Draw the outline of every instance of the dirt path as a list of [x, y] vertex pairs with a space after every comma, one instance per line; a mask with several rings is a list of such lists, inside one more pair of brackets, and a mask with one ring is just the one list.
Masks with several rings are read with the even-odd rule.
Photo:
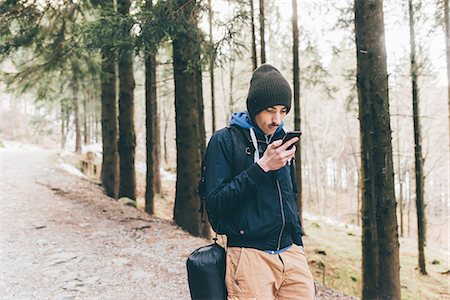
[[[140, 211], [113, 201], [102, 195], [100, 187], [86, 180], [80, 179], [57, 168], [57, 152], [53, 151], [27, 147], [22, 149], [1, 149], [1, 213], [1, 262], [0, 295], [2, 299], [190, 299], [186, 278], [185, 259], [195, 248], [205, 245], [208, 241], [190, 236], [169, 222], [151, 217]], [[351, 299], [342, 297], [329, 290], [322, 290], [320, 299]]]

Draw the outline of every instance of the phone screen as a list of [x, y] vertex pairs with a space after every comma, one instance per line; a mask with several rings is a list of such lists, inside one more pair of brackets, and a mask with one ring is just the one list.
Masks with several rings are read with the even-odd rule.
[[[283, 144], [290, 140], [291, 139], [295, 137], [301, 138], [300, 137], [302, 133], [301, 131], [289, 131], [291, 132], [287, 132], [285, 136], [283, 138]], [[287, 148], [287, 150], [288, 150], [292, 149], [293, 145], [292, 145]]]

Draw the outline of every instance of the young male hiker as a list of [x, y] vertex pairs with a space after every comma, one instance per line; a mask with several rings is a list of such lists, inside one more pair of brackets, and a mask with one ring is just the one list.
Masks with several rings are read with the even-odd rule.
[[209, 143], [204, 164], [206, 208], [214, 231], [227, 236], [226, 276], [225, 281], [229, 299], [282, 299], [309, 300], [314, 299], [315, 292], [313, 278], [308, 266], [303, 247], [302, 234], [296, 200], [296, 186], [294, 168], [292, 161], [297, 147], [287, 148], [297, 142], [297, 137], [283, 144], [281, 140], [285, 134], [283, 127], [283, 120], [290, 111], [292, 94], [289, 84], [280, 72], [270, 64], [264, 64], [255, 70], [252, 76], [247, 101], [248, 112], [233, 113], [230, 123], [230, 127], [219, 130], [212, 137]]

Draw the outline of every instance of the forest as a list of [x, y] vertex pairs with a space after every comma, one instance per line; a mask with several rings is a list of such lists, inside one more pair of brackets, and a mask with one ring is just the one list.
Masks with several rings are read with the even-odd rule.
[[[357, 234], [357, 249], [347, 250], [359, 258], [352, 263], [352, 276], [329, 282], [331, 287], [362, 299], [448, 299], [450, 295], [449, 275], [450, 237], [450, 28], [448, 0], [332, 0], [154, 0], [1, 0], [0, 5], [0, 150], [13, 141], [69, 152], [71, 163], [89, 175], [112, 201], [123, 202], [158, 218], [169, 220], [193, 236], [209, 239], [214, 236], [209, 224], [202, 219], [197, 189], [201, 174], [202, 159], [209, 140], [214, 132], [227, 126], [232, 113], [246, 110], [246, 100], [252, 72], [264, 62], [276, 66], [288, 80], [293, 91], [292, 108], [285, 121], [286, 128], [303, 131], [296, 155], [297, 202], [306, 236], [324, 235], [324, 226], [344, 228], [350, 238]], [[325, 284], [325, 265], [314, 259], [319, 277], [314, 279]], [[405, 287], [411, 275], [423, 293]], [[406, 258], [401, 252], [404, 244], [412, 254]], [[411, 260], [412, 269], [403, 264]], [[339, 273], [331, 268], [326, 272]]]

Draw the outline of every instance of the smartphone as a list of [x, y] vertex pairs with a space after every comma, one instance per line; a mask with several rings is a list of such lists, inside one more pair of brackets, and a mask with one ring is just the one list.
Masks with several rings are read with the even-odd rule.
[[[285, 136], [283, 137], [282, 142], [283, 140], [282, 144], [286, 143], [286, 142], [295, 137], [301, 138], [300, 137], [302, 133], [301, 131], [289, 131], [291, 132], [287, 132]], [[287, 150], [293, 149], [292, 148], [295, 143], [294, 144], [288, 147]]]

